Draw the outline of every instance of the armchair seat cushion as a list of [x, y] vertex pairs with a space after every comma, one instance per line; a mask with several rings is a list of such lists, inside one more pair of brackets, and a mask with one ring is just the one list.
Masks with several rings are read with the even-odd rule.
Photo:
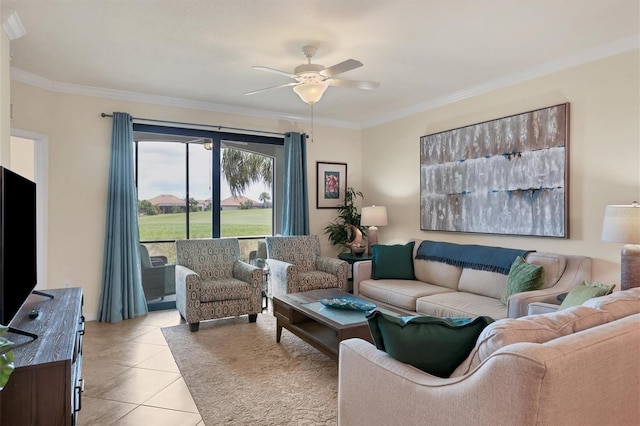
[[232, 300], [250, 298], [253, 293], [253, 289], [247, 282], [234, 278], [205, 281], [201, 282], [200, 302], [210, 302], [228, 300]]
[[335, 288], [339, 287], [339, 283], [336, 276], [325, 272], [314, 270], [316, 271], [302, 272], [299, 273], [299, 281], [301, 289], [300, 291], [308, 291], [318, 289]]

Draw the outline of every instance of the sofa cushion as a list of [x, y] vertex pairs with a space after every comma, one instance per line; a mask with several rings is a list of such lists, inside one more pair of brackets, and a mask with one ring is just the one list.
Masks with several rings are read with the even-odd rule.
[[375, 280], [370, 279], [359, 282], [359, 294], [373, 300], [379, 301], [412, 311], [416, 311], [416, 300], [421, 297], [434, 294], [442, 293], [455, 292], [448, 288], [413, 280]]
[[423, 240], [414, 240], [415, 244], [413, 253], [414, 263], [414, 272], [417, 280], [436, 285], [449, 288], [453, 290], [458, 290], [459, 282], [463, 268], [441, 262], [440, 262], [415, 258], [420, 244]]
[[495, 298], [462, 292], [449, 292], [445, 293], [440, 293], [417, 299], [415, 311], [422, 314], [446, 317], [473, 317], [482, 315], [486, 315], [496, 319], [505, 318], [508, 316], [507, 307], [500, 300]]
[[618, 291], [608, 295], [587, 300], [582, 306], [590, 307], [608, 312], [617, 320], [633, 314], [640, 313], [640, 287], [636, 288], [632, 288], [622, 291]]
[[427, 260], [414, 259], [414, 271], [417, 280], [449, 288], [453, 290], [458, 290], [459, 280], [462, 272], [462, 268], [440, 262]]
[[543, 343], [559, 337], [577, 332], [609, 322], [614, 318], [607, 312], [583, 306], [579, 306], [564, 310], [545, 314], [528, 316], [514, 319], [504, 319], [496, 321], [483, 330], [469, 356], [453, 373], [452, 378], [463, 375], [474, 369], [498, 349], [511, 344], [520, 342]]
[[507, 275], [496, 272], [470, 269], [471, 268], [464, 268], [460, 277], [458, 289], [460, 291], [491, 297], [495, 299], [500, 299], [507, 285]]
[[507, 279], [507, 285], [501, 299], [504, 304], [507, 304], [509, 296], [520, 292], [536, 290], [544, 287], [545, 279], [545, 271], [542, 266], [531, 264], [525, 261], [522, 257], [518, 257], [513, 263], [510, 269]]
[[549, 253], [531, 252], [524, 259], [529, 263], [535, 264], [543, 267], [545, 271], [545, 281], [544, 288], [549, 288], [554, 286], [561, 278], [566, 268], [567, 264], [566, 257], [560, 254]]
[[565, 309], [569, 307], [580, 305], [591, 298], [608, 295], [613, 289], [614, 285], [608, 285], [596, 282], [590, 282], [587, 280], [571, 289], [562, 302], [559, 309]]
[[467, 356], [473, 347], [478, 336], [487, 325], [494, 320], [488, 317], [466, 318], [444, 318], [429, 316], [417, 316], [399, 317], [386, 314], [379, 311], [374, 311], [367, 316], [372, 337], [377, 348], [388, 353], [392, 357], [428, 373], [440, 377], [448, 377]]
[[413, 249], [415, 243], [412, 241], [404, 245], [384, 245], [376, 244], [372, 246], [372, 279], [406, 279], [411, 280], [415, 279], [413, 264]]

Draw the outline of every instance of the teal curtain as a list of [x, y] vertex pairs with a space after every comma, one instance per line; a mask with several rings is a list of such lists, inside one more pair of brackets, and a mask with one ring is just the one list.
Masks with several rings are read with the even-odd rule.
[[284, 143], [284, 183], [283, 193], [284, 201], [282, 221], [282, 235], [286, 236], [295, 235], [309, 235], [309, 215], [307, 181], [306, 146], [306, 141], [307, 135], [292, 132], [285, 134]]
[[102, 322], [106, 321], [114, 323], [148, 313], [142, 284], [137, 213], [137, 199], [134, 176], [133, 129], [131, 116], [126, 113], [115, 112], [113, 116], [112, 137], [108, 190], [102, 290], [97, 319]]

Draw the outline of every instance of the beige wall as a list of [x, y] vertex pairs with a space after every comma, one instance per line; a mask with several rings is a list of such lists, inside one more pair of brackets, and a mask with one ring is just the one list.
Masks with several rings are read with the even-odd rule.
[[[48, 288], [62, 287], [65, 281], [70, 281], [71, 286], [83, 286], [85, 293], [85, 311], [89, 319], [95, 318], [101, 289], [106, 199], [112, 119], [99, 117], [102, 112], [110, 113], [116, 111], [128, 112], [136, 117], [230, 126], [280, 132], [292, 131], [311, 132], [310, 126], [306, 124], [152, 105], [51, 92], [13, 81], [11, 87], [16, 119], [12, 122], [13, 128], [47, 135], [49, 139], [49, 159]], [[314, 130], [314, 143], [308, 142], [308, 168], [311, 232], [321, 235], [325, 225], [335, 217], [335, 210], [315, 210], [315, 161], [347, 162], [349, 185], [360, 186], [361, 131], [324, 127], [316, 124]], [[324, 237], [323, 254], [334, 255], [333, 250]]]
[[[363, 190], [369, 197], [368, 202], [387, 206], [390, 224], [379, 231], [381, 243], [403, 242], [412, 237], [457, 242], [493, 245], [590, 256], [594, 258], [592, 279], [608, 283], [619, 283], [620, 244], [600, 241], [600, 235], [604, 209], [606, 204], [628, 204], [634, 200], [640, 200], [640, 87], [639, 54], [636, 50], [499, 90], [375, 127], [363, 131], [363, 163], [366, 167]], [[420, 231], [419, 212], [419, 140], [421, 136], [565, 102], [570, 102], [570, 138], [569, 149], [570, 239], [565, 239], [444, 233]]]
[[[309, 166], [308, 172], [311, 232], [320, 235], [327, 223], [335, 218], [335, 210], [315, 210], [315, 161], [348, 162], [348, 185], [363, 191], [366, 197], [361, 205], [387, 205], [390, 225], [380, 228], [381, 243], [403, 242], [413, 237], [496, 245], [586, 255], [594, 258], [593, 279], [610, 283], [619, 283], [619, 244], [599, 241], [604, 205], [612, 203], [627, 203], [640, 197], [639, 53], [635, 51], [585, 65], [361, 131], [315, 125], [314, 143], [308, 142]], [[568, 240], [524, 237], [422, 232], [419, 227], [419, 138], [423, 135], [556, 104], [571, 102], [570, 171], [570, 236]], [[49, 139], [49, 178], [48, 287], [61, 287], [66, 280], [85, 289], [85, 310], [89, 319], [95, 318], [100, 293], [111, 121], [100, 117], [101, 112], [125, 111], [139, 117], [252, 128], [277, 132], [296, 131], [311, 133], [310, 125], [306, 124], [49, 92], [14, 81], [10, 84], [15, 115], [12, 128], [46, 135]], [[323, 254], [332, 255], [333, 250], [323, 237]]]
[[34, 140], [11, 136], [10, 139], [10, 157], [9, 166], [11, 170], [35, 182], [35, 170], [34, 151], [35, 145]]

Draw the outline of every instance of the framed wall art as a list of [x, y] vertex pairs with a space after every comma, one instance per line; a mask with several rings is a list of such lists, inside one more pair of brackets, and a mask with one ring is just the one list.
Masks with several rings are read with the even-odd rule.
[[347, 185], [347, 163], [342, 163], [316, 162], [317, 168], [317, 208], [320, 209], [326, 208], [331, 209], [336, 209], [344, 202]]
[[569, 103], [558, 105], [420, 137], [420, 223], [423, 230], [568, 238], [568, 155], [569, 133]]

